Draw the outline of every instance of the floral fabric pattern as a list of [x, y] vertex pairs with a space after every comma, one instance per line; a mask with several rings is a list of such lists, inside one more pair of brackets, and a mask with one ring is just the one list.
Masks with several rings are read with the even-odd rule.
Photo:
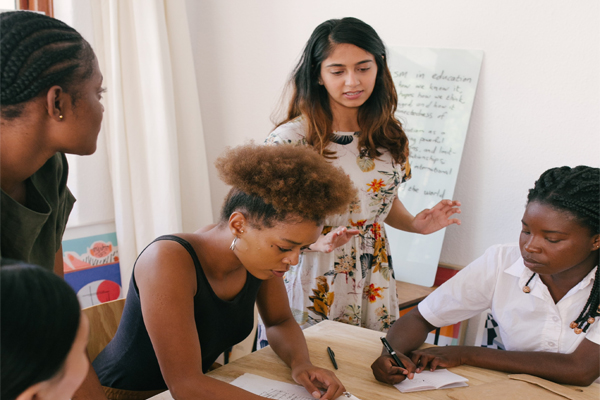
[[[359, 132], [335, 132], [329, 149], [335, 151], [337, 158], [330, 161], [341, 168], [349, 175], [358, 191], [358, 196], [349, 206], [346, 213], [328, 217], [324, 233], [338, 226], [360, 229], [360, 233], [346, 244], [329, 253], [305, 252], [297, 265], [291, 267], [284, 279], [293, 314], [300, 325], [305, 328], [324, 319], [328, 319], [386, 332], [398, 317], [398, 304], [392, 262], [388, 252], [389, 245], [383, 224], [390, 210], [400, 184], [410, 178], [410, 165], [397, 165], [386, 151], [377, 159], [371, 159], [357, 147]], [[265, 144], [286, 144], [307, 145], [305, 138], [306, 127], [302, 117], [276, 128], [266, 139]]]

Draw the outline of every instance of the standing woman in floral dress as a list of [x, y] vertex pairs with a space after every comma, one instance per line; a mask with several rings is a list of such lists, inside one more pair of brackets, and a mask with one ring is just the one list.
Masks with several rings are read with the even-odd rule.
[[397, 95], [387, 63], [385, 46], [372, 27], [356, 18], [330, 19], [314, 29], [290, 81], [293, 93], [286, 117], [266, 139], [266, 144], [291, 143], [310, 146], [335, 165], [342, 167], [358, 190], [358, 196], [350, 205], [346, 213], [328, 218], [321, 238], [286, 275], [285, 281], [292, 310], [300, 326], [307, 327], [325, 319], [334, 320], [385, 332], [398, 317], [398, 304], [389, 247], [383, 223], [404, 231], [425, 234], [432, 233], [460, 221], [449, 217], [460, 212], [457, 201], [443, 200], [431, 209], [425, 209], [415, 216], [411, 215], [397, 198], [398, 187], [411, 177], [408, 155], [408, 140], [400, 122], [394, 116], [397, 103]]

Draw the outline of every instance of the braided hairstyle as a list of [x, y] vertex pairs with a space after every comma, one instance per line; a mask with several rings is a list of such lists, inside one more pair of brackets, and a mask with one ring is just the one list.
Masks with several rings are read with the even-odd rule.
[[[579, 223], [588, 228], [592, 235], [600, 234], [600, 169], [586, 166], [578, 166], [574, 168], [565, 166], [548, 170], [542, 174], [536, 183], [534, 188], [529, 190], [528, 203], [535, 201], [545, 204], [562, 211], [567, 211], [575, 217]], [[588, 299], [578, 318], [569, 325], [577, 333], [585, 332], [600, 314], [600, 268], [596, 268], [595, 278], [592, 290]]]
[[25, 103], [55, 85], [61, 86], [64, 91], [71, 94], [74, 105], [78, 93], [76, 89], [77, 84], [91, 76], [93, 72], [94, 53], [90, 46], [77, 31], [60, 21], [42, 14], [25, 11], [0, 13], [0, 101], [2, 118], [10, 120], [21, 116]]

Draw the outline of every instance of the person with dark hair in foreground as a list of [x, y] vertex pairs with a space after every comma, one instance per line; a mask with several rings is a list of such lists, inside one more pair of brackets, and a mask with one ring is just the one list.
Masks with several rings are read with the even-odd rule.
[[[374, 375], [380, 381], [395, 384], [424, 370], [465, 364], [504, 372], [530, 374], [560, 383], [584, 386], [591, 385], [600, 375], [600, 321], [599, 294], [600, 279], [598, 266], [600, 242], [600, 169], [591, 167], [579, 166], [554, 168], [544, 172], [529, 193], [518, 244], [493, 246], [483, 255], [441, 286], [415, 308], [396, 322], [387, 334], [387, 338], [406, 368], [399, 368], [385, 350], [372, 365]], [[474, 316], [489, 308], [499, 326], [500, 335], [507, 351], [473, 346], [457, 346], [435, 347], [417, 350], [432, 329], [457, 323]]]
[[332, 165], [311, 149], [293, 146], [268, 146], [246, 145], [229, 150], [216, 163], [221, 178], [232, 187], [223, 205], [219, 223], [192, 233], [162, 236], [147, 246], [136, 261], [122, 319], [115, 337], [92, 363], [109, 398], [128, 399], [147, 398], [168, 388], [175, 399], [257, 399], [261, 397], [205, 375], [219, 354], [247, 337], [253, 327], [255, 302], [267, 328], [267, 333], [273, 349], [290, 368], [293, 379], [304, 387], [316, 398], [332, 400], [341, 395], [345, 388], [331, 371], [313, 366], [310, 361], [304, 337], [290, 310], [282, 278], [290, 265], [297, 264], [303, 250], [316, 241], [320, 234], [325, 216], [344, 210], [355, 195], [355, 190], [345, 173]]
[[37, 266], [20, 263], [9, 263], [3, 258], [0, 271], [1, 299], [1, 330], [0, 341], [1, 363], [0, 397], [4, 400], [69, 400], [85, 378], [89, 367], [86, 351], [89, 331], [89, 324], [85, 315], [81, 312], [77, 296], [69, 285], [56, 275]]

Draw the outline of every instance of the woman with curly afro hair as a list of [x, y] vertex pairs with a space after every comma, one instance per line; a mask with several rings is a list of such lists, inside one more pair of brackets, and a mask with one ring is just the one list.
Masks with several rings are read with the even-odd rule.
[[120, 326], [114, 338], [93, 363], [109, 398], [130, 399], [146, 398], [168, 388], [176, 399], [257, 399], [262, 397], [204, 375], [220, 353], [246, 338], [253, 328], [255, 302], [266, 326], [269, 340], [274, 350], [290, 368], [293, 379], [307, 389], [315, 398], [334, 399], [343, 394], [344, 387], [331, 371], [315, 367], [311, 364], [303, 335], [290, 310], [282, 277], [290, 266], [298, 263], [302, 251], [315, 242], [321, 234], [324, 219], [331, 214], [342, 212], [355, 196], [355, 190], [345, 173], [308, 148], [292, 146], [268, 146], [246, 145], [228, 150], [216, 163], [221, 179], [232, 187], [223, 205], [220, 222], [192, 233], [161, 236], [147, 246], [137, 259]]

